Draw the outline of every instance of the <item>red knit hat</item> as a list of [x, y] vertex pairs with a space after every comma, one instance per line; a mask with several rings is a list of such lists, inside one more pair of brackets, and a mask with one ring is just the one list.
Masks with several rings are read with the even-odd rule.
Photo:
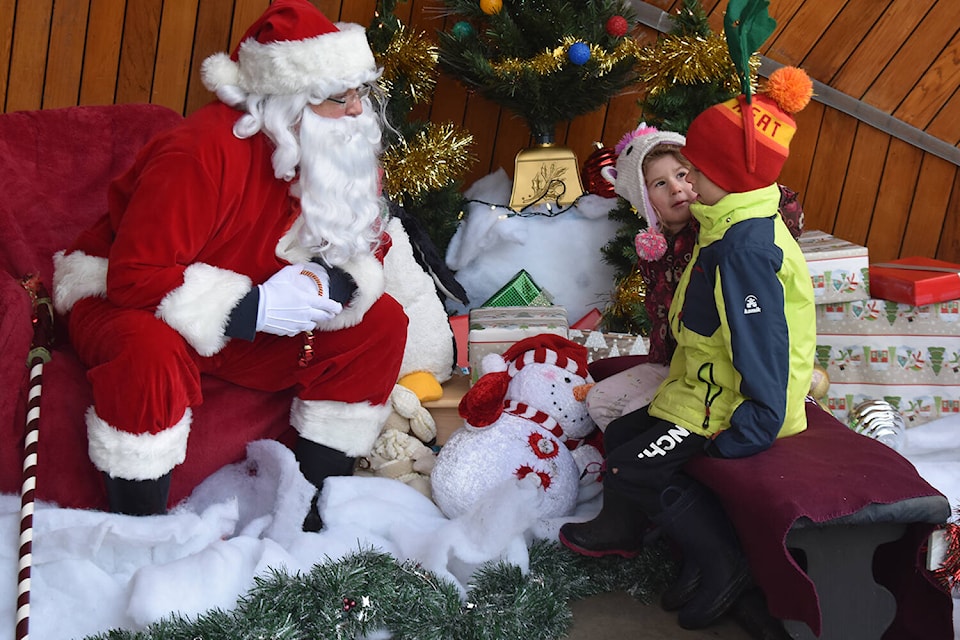
[[461, 399], [458, 407], [460, 416], [473, 426], [482, 427], [493, 423], [503, 411], [505, 398], [510, 381], [524, 366], [535, 363], [550, 364], [566, 370], [588, 380], [590, 375], [588, 368], [588, 353], [586, 347], [561, 336], [553, 334], [541, 334], [518, 341], [501, 355], [489, 354], [483, 358], [483, 374]]
[[206, 58], [201, 69], [202, 79], [207, 89], [215, 93], [220, 86], [234, 85], [248, 93], [264, 95], [292, 95], [308, 92], [325, 97], [376, 79], [379, 73], [363, 27], [355, 24], [343, 23], [334, 24], [308, 0], [275, 0], [249, 28], [232, 54], [218, 53]]
[[738, 193], [759, 189], [775, 183], [789, 154], [789, 145], [796, 130], [796, 123], [792, 115], [805, 108], [812, 96], [812, 83], [806, 72], [794, 67], [782, 67], [769, 76], [766, 92], [752, 96], [750, 104], [744, 95], [710, 107], [695, 118], [686, 133], [686, 144], [681, 152], [695, 167], [714, 183], [727, 192]]

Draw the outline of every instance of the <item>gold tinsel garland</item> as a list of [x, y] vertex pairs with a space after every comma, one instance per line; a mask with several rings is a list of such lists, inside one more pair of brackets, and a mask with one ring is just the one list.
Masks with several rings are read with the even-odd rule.
[[438, 48], [424, 32], [409, 32], [401, 25], [394, 34], [385, 51], [377, 56], [377, 64], [383, 67], [383, 73], [379, 81], [381, 86], [388, 94], [393, 92], [395, 79], [402, 78], [408, 83], [408, 91], [413, 103], [421, 103], [430, 99], [436, 84], [436, 69], [439, 58]]
[[[636, 54], [639, 79], [648, 86], [651, 93], [663, 91], [676, 84], [690, 85], [710, 82], [720, 79], [724, 80], [724, 86], [732, 93], [739, 93], [741, 89], [739, 79], [729, 54], [724, 34], [714, 34], [707, 37], [667, 35], [660, 38], [654, 44], [644, 47]], [[755, 55], [750, 59], [751, 77], [755, 79], [760, 63], [759, 57]]]
[[625, 327], [631, 332], [646, 334], [635, 327], [632, 319], [643, 313], [646, 294], [646, 287], [640, 272], [635, 267], [631, 273], [619, 279], [615, 286], [610, 303], [605, 311], [604, 315], [625, 320], [631, 326]]
[[[565, 36], [560, 45], [552, 49], [548, 49], [530, 59], [510, 58], [490, 62], [491, 67], [503, 82], [508, 82], [525, 71], [533, 71], [541, 75], [547, 75], [559, 71], [571, 63], [566, 53], [573, 44], [584, 41], [572, 36]], [[590, 59], [600, 72], [594, 75], [605, 75], [617, 64], [636, 55], [640, 48], [632, 38], [622, 38], [611, 52], [595, 44], [586, 43], [590, 50]]]
[[382, 158], [384, 173], [384, 190], [388, 197], [402, 205], [406, 197], [415, 199], [428, 192], [442, 188], [465, 173], [477, 159], [468, 151], [473, 142], [473, 136], [456, 128], [452, 123], [439, 124], [429, 123], [410, 141], [402, 140], [385, 151]]

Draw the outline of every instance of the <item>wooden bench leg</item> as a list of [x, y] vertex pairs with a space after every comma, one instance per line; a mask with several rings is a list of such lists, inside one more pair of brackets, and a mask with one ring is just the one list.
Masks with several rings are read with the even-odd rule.
[[[893, 621], [896, 611], [896, 599], [889, 591], [873, 580], [873, 557], [876, 548], [881, 544], [899, 539], [905, 533], [906, 525], [898, 523], [878, 523], [874, 524], [811, 526], [793, 528], [787, 535], [787, 547], [800, 550], [805, 554], [807, 574], [815, 585], [819, 599], [822, 625], [819, 640], [879, 640]], [[817, 638], [805, 623], [797, 621], [784, 621], [784, 626], [792, 638], [805, 640]]]

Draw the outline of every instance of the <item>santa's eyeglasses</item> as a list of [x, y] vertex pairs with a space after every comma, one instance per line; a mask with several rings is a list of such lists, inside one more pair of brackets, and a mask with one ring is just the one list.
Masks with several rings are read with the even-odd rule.
[[327, 97], [326, 101], [339, 105], [339, 106], [344, 109], [354, 100], [359, 101], [368, 96], [371, 91], [371, 87], [368, 85], [361, 85], [359, 88], [351, 89], [339, 95]]

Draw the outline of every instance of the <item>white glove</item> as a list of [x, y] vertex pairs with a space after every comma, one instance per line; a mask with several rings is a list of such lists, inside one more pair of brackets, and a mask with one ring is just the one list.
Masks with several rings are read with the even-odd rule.
[[[317, 323], [331, 319], [343, 310], [341, 304], [329, 298], [329, 276], [322, 266], [312, 263], [290, 265], [283, 268], [258, 287], [259, 291], [259, 301], [256, 330], [276, 335], [293, 336], [316, 328]], [[313, 276], [305, 275], [301, 271], [309, 271]]]

